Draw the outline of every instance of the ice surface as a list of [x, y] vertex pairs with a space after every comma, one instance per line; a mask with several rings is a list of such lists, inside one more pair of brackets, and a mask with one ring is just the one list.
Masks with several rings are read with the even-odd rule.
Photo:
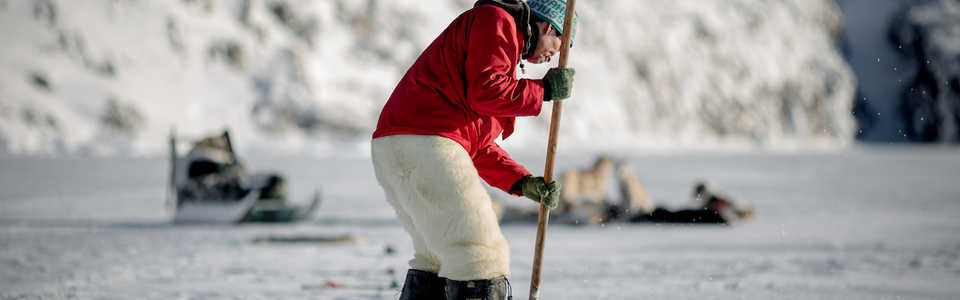
[[[5, 36], [0, 55], [0, 150], [16, 153], [45, 153], [158, 155], [165, 150], [165, 135], [175, 126], [181, 134], [197, 136], [230, 126], [241, 150], [264, 153], [282, 152], [320, 155], [348, 150], [366, 154], [363, 145], [375, 126], [379, 110], [406, 69], [447, 24], [474, 2], [469, 0], [425, 1], [283, 1], [279, 0], [183, 1], [38, 0], [0, 2], [0, 32]], [[762, 1], [758, 0], [708, 1], [613, 0], [580, 2], [581, 26], [569, 64], [579, 70], [573, 99], [567, 103], [561, 135], [570, 146], [638, 148], [703, 147], [833, 147], [850, 144], [855, 130], [850, 111], [855, 86], [853, 75], [833, 44], [841, 24], [837, 6], [830, 0]], [[537, 118], [522, 118], [516, 135], [506, 143], [519, 147], [541, 147], [549, 123], [549, 107]], [[527, 76], [538, 77], [545, 69], [530, 66]]]
[[[551, 225], [547, 235], [542, 287], [543, 299], [953, 299], [960, 293], [960, 217], [960, 186], [956, 182], [960, 161], [955, 148], [855, 148], [847, 151], [801, 152], [663, 152], [613, 153], [631, 162], [656, 204], [687, 206], [694, 181], [711, 178], [726, 194], [756, 206], [756, 219], [732, 227], [625, 225], [586, 227]], [[136, 159], [43, 159], [0, 156], [0, 299], [70, 298], [93, 299], [395, 299], [399, 292], [390, 283], [401, 280], [413, 248], [375, 182], [368, 158], [300, 158], [280, 156], [247, 158], [252, 169], [275, 169], [288, 174], [295, 200], [305, 201], [312, 190], [322, 186], [326, 200], [310, 222], [293, 225], [172, 226], [164, 204], [165, 161]], [[526, 299], [536, 227], [528, 225], [510, 225], [503, 228], [512, 250], [513, 292], [516, 299]], [[269, 236], [338, 236], [349, 233], [365, 241], [361, 244], [255, 243]], [[589, 165], [594, 154], [566, 151], [558, 156], [558, 170]], [[521, 152], [514, 155], [536, 173], [543, 154]], [[528, 199], [509, 198], [507, 205], [528, 205]], [[342, 285], [338, 288], [324, 287], [327, 281]], [[386, 254], [389, 246], [396, 254]]]

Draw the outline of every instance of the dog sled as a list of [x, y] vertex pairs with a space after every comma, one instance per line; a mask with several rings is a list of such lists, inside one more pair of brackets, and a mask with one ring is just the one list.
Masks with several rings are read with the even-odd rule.
[[169, 139], [170, 147], [170, 175], [168, 189], [168, 201], [173, 208], [173, 223], [198, 223], [231, 224], [245, 222], [291, 222], [308, 218], [319, 205], [321, 200], [319, 191], [313, 194], [307, 205], [295, 205], [289, 202], [286, 181], [282, 175], [275, 173], [249, 173], [236, 156], [231, 143], [229, 132], [225, 130], [221, 135], [203, 138], [193, 143], [192, 148], [182, 157], [177, 151], [178, 143], [176, 135], [172, 132]]

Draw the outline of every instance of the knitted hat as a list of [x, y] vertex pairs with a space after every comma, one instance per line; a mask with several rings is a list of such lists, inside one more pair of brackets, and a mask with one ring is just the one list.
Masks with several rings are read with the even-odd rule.
[[[566, 0], [528, 0], [527, 3], [531, 9], [531, 12], [536, 16], [550, 23], [558, 32], [562, 34], [566, 5]], [[578, 17], [579, 13], [575, 12], [573, 20], [573, 32], [571, 32], [571, 48], [576, 32], [576, 26], [578, 23]]]

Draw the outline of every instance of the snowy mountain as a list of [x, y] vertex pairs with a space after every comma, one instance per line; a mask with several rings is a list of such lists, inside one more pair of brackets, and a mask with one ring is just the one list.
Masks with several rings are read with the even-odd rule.
[[[58, 0], [14, 1], [0, 0], [0, 29], [5, 39], [0, 51], [0, 151], [16, 153], [119, 154], [159, 154], [166, 148], [165, 138], [174, 126], [180, 135], [195, 136], [230, 127], [239, 147], [250, 152], [366, 153], [366, 142], [375, 125], [380, 109], [396, 83], [416, 57], [455, 16], [470, 7], [473, 1], [284, 0], [80, 1]], [[561, 133], [561, 147], [612, 148], [747, 146], [776, 147], [844, 146], [852, 142], [856, 129], [850, 113], [856, 80], [833, 43], [842, 26], [837, 6], [832, 0], [762, 1], [758, 0], [706, 1], [611, 0], [578, 2], [581, 20], [570, 64], [578, 70], [574, 96], [565, 107]], [[504, 143], [509, 147], [541, 150], [544, 146], [549, 120], [549, 105], [539, 117], [520, 119], [516, 135]], [[538, 77], [547, 67], [528, 68], [523, 76]]]

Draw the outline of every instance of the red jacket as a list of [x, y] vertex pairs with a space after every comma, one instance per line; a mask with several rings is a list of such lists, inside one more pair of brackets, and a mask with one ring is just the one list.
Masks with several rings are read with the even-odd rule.
[[534, 116], [540, 113], [544, 91], [542, 80], [516, 79], [516, 72], [523, 48], [524, 39], [513, 18], [505, 9], [491, 5], [480, 5], [459, 15], [424, 51], [400, 81], [382, 110], [373, 138], [402, 134], [443, 136], [461, 144], [470, 155], [479, 174], [488, 184], [506, 191], [519, 179], [531, 173], [512, 159], [494, 141], [502, 132], [504, 140], [514, 132], [515, 116]]

